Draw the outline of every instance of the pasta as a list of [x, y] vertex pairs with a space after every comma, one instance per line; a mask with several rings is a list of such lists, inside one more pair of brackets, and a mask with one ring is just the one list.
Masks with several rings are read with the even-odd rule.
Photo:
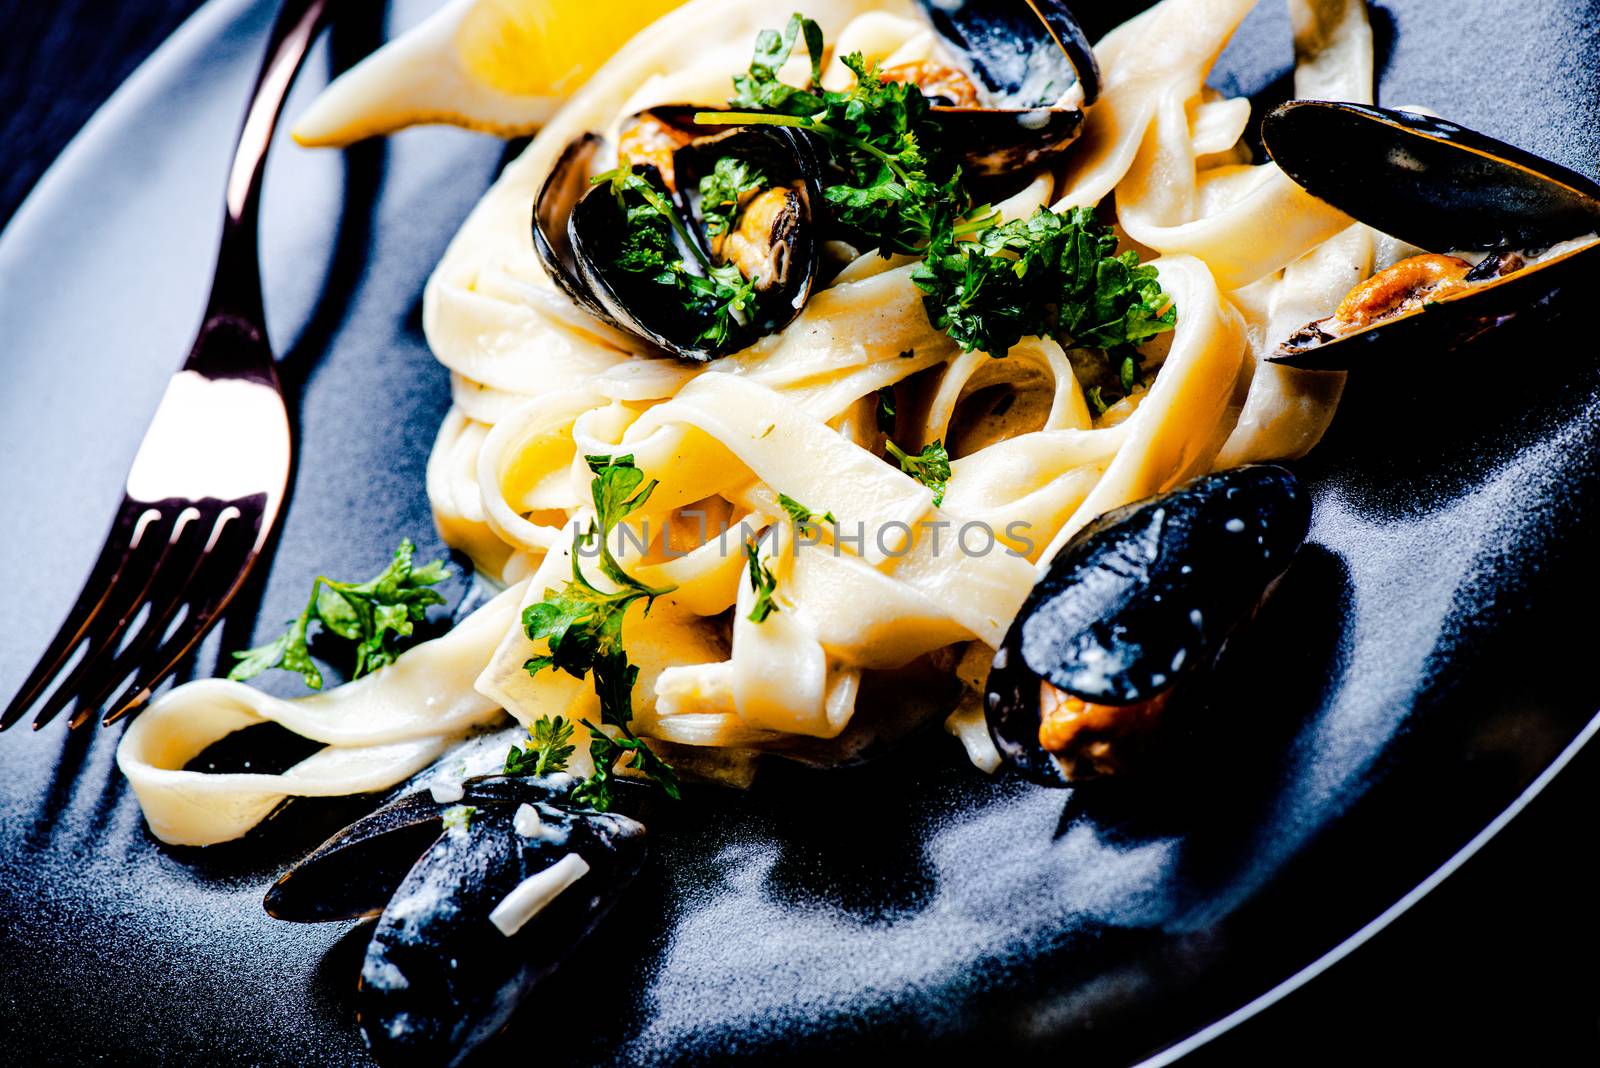
[[[1304, 193], [1272, 164], [1252, 164], [1241, 142], [1250, 107], [1204, 85], [1212, 64], [1255, 0], [1166, 0], [1113, 32], [1097, 48], [1105, 88], [1062, 172], [1042, 171], [999, 210], [1018, 219], [1038, 208], [1113, 207], [1120, 237], [1149, 257], [1179, 312], [1174, 332], [1147, 347], [1153, 381], [1093, 416], [1071, 354], [1053, 339], [1027, 338], [1004, 359], [962, 351], [925, 314], [909, 258], [860, 254], [782, 331], [712, 364], [692, 365], [634, 353], [635, 343], [579, 310], [547, 277], [530, 241], [529, 204], [563, 148], [585, 130], [616, 135], [619, 120], [653, 104], [722, 104], [757, 32], [787, 19], [790, 0], [697, 0], [648, 28], [582, 88], [490, 189], [448, 249], [425, 290], [424, 323], [431, 348], [451, 373], [453, 403], [428, 464], [427, 491], [441, 535], [506, 590], [449, 635], [407, 653], [395, 666], [329, 694], [285, 703], [227, 681], [192, 682], [161, 699], [129, 729], [118, 755], [157, 836], [197, 845], [239, 836], [285, 797], [376, 790], [417, 771], [462, 733], [507, 712], [527, 725], [547, 713], [597, 721], [594, 687], [567, 674], [523, 669], [545, 650], [520, 627], [518, 612], [572, 575], [574, 538], [593, 518], [585, 456], [627, 456], [660, 486], [609, 538], [615, 557], [641, 582], [675, 591], [627, 612], [627, 655], [638, 666], [633, 727], [692, 769], [706, 749], [723, 773], [762, 749], [843, 755], [884, 711], [857, 701], [872, 674], [906, 669], [950, 677], [959, 696], [947, 724], [982, 768], [996, 766], [979, 707], [988, 660], [1042, 568], [1072, 535], [1100, 514], [1217, 467], [1301, 456], [1318, 442], [1337, 405], [1343, 379], [1261, 362], [1297, 326], [1326, 313], [1374, 266], [1374, 233]], [[1372, 48], [1362, 0], [1288, 0], [1295, 27], [1297, 93], [1353, 101], [1372, 99]], [[909, 0], [816, 0], [804, 6], [837, 48], [824, 85], [849, 83], [837, 56], [851, 50], [889, 65], [928, 58], [937, 42]], [[328, 746], [282, 776], [207, 775], [182, 766], [212, 740], [266, 718]], [[873, 397], [897, 383], [916, 392], [921, 440], [951, 443], [950, 479], [943, 499], [877, 452]], [[756, 534], [777, 586], [778, 610], [757, 624], [742, 544]], [[840, 520], [809, 537], [787, 519], [780, 494]]]

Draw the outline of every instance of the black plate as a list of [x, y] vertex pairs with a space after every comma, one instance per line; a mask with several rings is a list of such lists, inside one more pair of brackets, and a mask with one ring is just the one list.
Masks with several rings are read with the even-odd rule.
[[[656, 852], [637, 886], [571, 969], [490, 1055], [581, 1062], [687, 1061], [733, 1052], [802, 1058], [878, 1047], [1054, 1051], [1081, 1064], [1126, 1064], [1193, 1041], [1300, 981], [1378, 927], [1538, 787], [1586, 735], [1600, 687], [1586, 671], [1598, 575], [1580, 522], [1599, 500], [1600, 366], [1574, 327], [1504, 339], [1469, 356], [1427, 355], [1355, 381], [1329, 439], [1301, 469], [1316, 488], [1313, 540], [1256, 628], [1230, 652], [1219, 681], [1228, 694], [1197, 732], [1189, 758], [1154, 784], [1066, 794], [975, 773], [936, 731], [882, 765], [828, 775], [780, 767], [746, 797], [707, 792], [650, 816]], [[138, 437], [198, 318], [210, 266], [226, 152], [263, 40], [269, 4], [216, 0], [155, 56], [70, 147], [0, 240], [6, 384], [0, 395], [0, 482], [10, 610], [0, 654], [0, 690], [14, 686], [48, 638], [91, 563]], [[267, 881], [362, 805], [300, 803], [249, 842], [199, 852], [158, 848], [112, 761], [116, 733], [67, 735], [59, 724], [0, 737], [0, 1061], [35, 1064], [129, 1057], [173, 1063], [365, 1063], [350, 1007], [365, 928], [275, 924], [258, 907]], [[497, 169], [502, 146], [461, 132], [423, 130], [341, 155], [279, 147], [268, 178], [263, 255], [274, 336], [301, 391], [302, 454], [292, 508], [259, 606], [263, 633], [295, 612], [313, 575], [374, 572], [402, 534], [437, 550], [422, 489], [423, 459], [447, 404], [446, 376], [425, 351], [417, 311], [422, 284], [448, 239]], [[1385, 104], [1427, 103], [1455, 119], [1592, 174], [1600, 121], [1600, 62], [1591, 41], [1600, 3], [1395, 0], [1375, 9]], [[1284, 94], [1290, 41], [1282, 8], [1265, 0], [1218, 68], [1215, 84], [1269, 101]], [[256, 607], [247, 603], [198, 658], [201, 673], [251, 637]], [[371, 47], [375, 30], [343, 26], [341, 54]]]

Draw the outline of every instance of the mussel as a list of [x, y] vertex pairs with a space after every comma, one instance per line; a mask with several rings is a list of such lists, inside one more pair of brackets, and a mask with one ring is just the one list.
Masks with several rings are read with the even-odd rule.
[[567, 797], [574, 780], [561, 774], [543, 777], [480, 776], [460, 783], [461, 798], [442, 802], [423, 790], [406, 793], [337, 834], [287, 873], [267, 894], [264, 907], [277, 919], [312, 922], [379, 916], [361, 971], [357, 1017], [372, 1053], [381, 1064], [455, 1064], [504, 1025], [529, 990], [556, 969], [611, 908], [639, 870], [645, 856], [644, 827], [628, 816], [581, 807]]
[[1197, 478], [1169, 492], [1107, 513], [1065, 545], [1022, 607], [995, 656], [988, 682], [986, 714], [991, 736], [1004, 759], [1031, 780], [1055, 786], [1118, 772], [1148, 739], [1187, 680], [1213, 663], [1231, 632], [1250, 615], [1288, 565], [1309, 529], [1309, 503], [1290, 471], [1272, 465], [1251, 465]]
[[[597, 134], [586, 134], [568, 146], [534, 200], [534, 246], [552, 279], [585, 310], [607, 323], [641, 339], [657, 352], [702, 362], [727, 354], [789, 324], [804, 306], [816, 281], [820, 257], [821, 164], [812, 140], [788, 127], [695, 128], [690, 108], [657, 108], [633, 117], [623, 128], [618, 163], [638, 180], [630, 187], [608, 181], [591, 184], [592, 172], [606, 144]], [[738, 269], [738, 285], [751, 284], [751, 297], [720, 318], [708, 310], [719, 303], [712, 288], [730, 267]], [[641, 253], [638, 238], [642, 231], [657, 244]], [[732, 163], [738, 171], [718, 171]]]
[[[1088, 39], [1066, 4], [1056, 0], [920, 0], [920, 5], [961, 70], [924, 62], [880, 71], [884, 78], [915, 82], [935, 103], [933, 110], [949, 144], [957, 146], [966, 174], [980, 179], [1019, 175], [1065, 151], [1082, 133], [1086, 110], [1099, 94], [1099, 69]], [[1077, 103], [1064, 100], [1075, 83], [1080, 87]]]
[[1298, 330], [1269, 359], [1304, 369], [1347, 370], [1387, 352], [1458, 347], [1519, 316], [1547, 308], [1563, 291], [1585, 288], [1600, 270], [1600, 186], [1583, 176], [1507, 144], [1435, 117], [1343, 103], [1294, 101], [1278, 107], [1263, 120], [1263, 141], [1276, 163], [1307, 191], [1368, 225], [1430, 252], [1399, 262], [1353, 289], [1333, 315]]

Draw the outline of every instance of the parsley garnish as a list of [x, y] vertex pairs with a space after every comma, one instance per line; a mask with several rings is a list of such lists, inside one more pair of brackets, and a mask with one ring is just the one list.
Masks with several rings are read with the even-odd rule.
[[[617, 266], [671, 291], [671, 298], [701, 329], [694, 341], [718, 352], [730, 343], [736, 327], [744, 325], [755, 298], [756, 279], [746, 279], [736, 264], [713, 265], [695, 241], [691, 240], [678, 213], [663, 190], [649, 176], [628, 165], [590, 179], [592, 184], [608, 183], [625, 222], [613, 254]], [[688, 248], [697, 259], [693, 270], [678, 250]]]
[[942, 144], [938, 127], [931, 121], [928, 101], [917, 87], [907, 82], [883, 82], [859, 55], [849, 55], [842, 61], [856, 76], [856, 83], [847, 92], [826, 94], [826, 110], [812, 125], [831, 143], [835, 162], [845, 171], [848, 181], [828, 187], [824, 192], [839, 224], [868, 242], [876, 242], [881, 254], [920, 252], [938, 234], [955, 229], [956, 220], [973, 207], [961, 182], [961, 171], [924, 147]]
[[884, 81], [858, 52], [843, 57], [841, 62], [857, 76], [853, 85], [843, 92], [805, 90], [779, 81], [776, 72], [787, 60], [799, 36], [804, 35], [812, 63], [812, 87], [819, 84], [822, 32], [816, 23], [796, 13], [782, 33], [762, 31], [748, 73], [734, 78], [733, 113], [699, 112], [695, 121], [706, 124], [781, 125], [803, 128], [823, 139], [844, 179], [823, 190], [836, 220], [860, 245], [877, 247], [882, 255], [919, 252], [942, 232], [973, 233], [991, 224], [989, 219], [957, 226], [957, 219], [974, 212], [958, 166], [936, 147], [944, 143], [939, 126], [931, 119], [931, 106], [919, 87], [907, 82]]
[[534, 722], [530, 730], [531, 744], [525, 750], [511, 745], [504, 767], [505, 774], [541, 776], [565, 770], [567, 763], [576, 747], [568, 744], [574, 731], [574, 726], [558, 715], [553, 718], [544, 715]]
[[896, 413], [895, 396], [893, 387], [884, 387], [876, 393], [876, 423], [878, 430], [886, 436], [892, 435], [896, 425]]
[[1119, 367], [1118, 377], [1124, 396], [1131, 394], [1139, 381], [1139, 373], [1137, 353], [1133, 351], [1129, 351], [1124, 355]]
[[[1110, 349], [1133, 344], [1174, 327], [1176, 314], [1151, 267], [1139, 265], [1137, 253], [1116, 254], [1117, 237], [1083, 208], [1060, 216], [1041, 207], [1032, 217], [997, 226], [988, 208], [976, 208], [922, 90], [908, 81], [887, 82], [856, 53], [841, 60], [856, 76], [855, 85], [843, 92], [816, 91], [821, 35], [815, 24], [795, 14], [782, 34], [767, 30], [760, 36], [749, 72], [736, 78], [732, 113], [700, 113], [699, 123], [787, 125], [804, 129], [827, 144], [841, 179], [824, 189], [836, 222], [856, 244], [875, 243], [884, 256], [899, 252], [925, 255], [913, 279], [923, 291], [929, 319], [964, 348], [1003, 357], [1022, 336], [1053, 336], [1070, 345]], [[814, 64], [811, 90], [785, 85], [776, 76], [803, 32]]]
[[[656, 782], [671, 799], [679, 800], [681, 793], [674, 769], [622, 724], [623, 733], [616, 737], [607, 736], [585, 722], [592, 732], [590, 752], [595, 768], [594, 774], [576, 786], [571, 795], [574, 800], [602, 811], [608, 811], [614, 802], [612, 787], [615, 780], [614, 766], [625, 754], [633, 754], [627, 766], [641, 771]], [[638, 668], [631, 668], [635, 675]]]
[[470, 822], [477, 810], [475, 806], [461, 805], [455, 805], [442, 812], [443, 827], [447, 831], [461, 830], [465, 834], [470, 828]]
[[1110, 227], [1098, 224], [1091, 210], [1082, 207], [1060, 215], [1040, 207], [1031, 217], [995, 227], [966, 243], [942, 234], [912, 278], [923, 293], [929, 319], [968, 351], [979, 350], [1002, 356], [1024, 336], [1054, 336], [1069, 345], [1107, 349], [1134, 344], [1175, 327], [1176, 311], [1162, 290], [1154, 267], [1140, 264], [1134, 251], [1116, 255], [1117, 240]]
[[[656, 598], [671, 592], [675, 587], [656, 588], [643, 584], [625, 572], [612, 553], [606, 538], [622, 519], [645, 504], [658, 484], [654, 479], [641, 487], [644, 477], [630, 456], [590, 456], [585, 459], [596, 476], [590, 487], [596, 515], [586, 531], [575, 535], [571, 580], [559, 591], [546, 589], [543, 601], [525, 608], [522, 623], [528, 638], [548, 642], [549, 654], [530, 658], [523, 667], [533, 676], [545, 668], [562, 670], [579, 679], [591, 674], [600, 707], [602, 724], [618, 727], [623, 734], [614, 740], [586, 720], [596, 772], [573, 791], [573, 798], [603, 811], [611, 805], [612, 764], [624, 751], [634, 754], [630, 764], [657, 780], [671, 798], [680, 796], [673, 769], [631, 733], [632, 693], [639, 669], [628, 661], [621, 639], [625, 612], [634, 603], [644, 598], [646, 614]], [[620, 590], [607, 594], [588, 581], [579, 565], [579, 546], [596, 544], [601, 572]]]
[[948, 482], [951, 476], [948, 453], [942, 441], [937, 440], [926, 446], [915, 457], [906, 453], [892, 441], [888, 440], [885, 445], [889, 453], [898, 463], [902, 471], [934, 491], [933, 502], [935, 506], [941, 505], [948, 487]]
[[749, 616], [749, 620], [758, 624], [764, 622], [769, 615], [780, 610], [774, 599], [777, 581], [769, 566], [762, 562], [755, 546], [747, 542], [745, 548], [748, 560], [748, 571], [751, 588], [756, 592], [756, 601]]
[[802, 534], [809, 534], [819, 521], [837, 525], [837, 519], [830, 511], [819, 515], [791, 497], [779, 493], [779, 504], [788, 515]]
[[712, 173], [702, 178], [699, 185], [701, 200], [701, 214], [707, 236], [715, 238], [729, 231], [739, 211], [741, 197], [764, 188], [770, 183], [763, 173], [744, 161], [731, 157], [723, 157], [717, 160]]
[[819, 24], [797, 13], [792, 15], [783, 32], [764, 30], [758, 34], [753, 58], [748, 73], [734, 77], [735, 95], [729, 103], [735, 108], [804, 116], [821, 111], [823, 99], [815, 93], [783, 83], [777, 76], [778, 70], [789, 59], [797, 39], [803, 36], [810, 60], [810, 85], [819, 86], [822, 77], [821, 66], [824, 50], [823, 35]]
[[313, 583], [310, 599], [299, 617], [275, 641], [232, 655], [237, 662], [227, 677], [242, 682], [274, 667], [299, 672], [309, 688], [321, 690], [323, 679], [307, 649], [311, 624], [357, 644], [352, 680], [390, 664], [403, 650], [404, 640], [413, 636], [414, 624], [425, 619], [428, 606], [444, 603], [445, 597], [431, 588], [451, 575], [440, 559], [420, 567], [413, 566], [414, 545], [403, 539], [383, 573], [364, 583], [342, 583], [320, 576]]

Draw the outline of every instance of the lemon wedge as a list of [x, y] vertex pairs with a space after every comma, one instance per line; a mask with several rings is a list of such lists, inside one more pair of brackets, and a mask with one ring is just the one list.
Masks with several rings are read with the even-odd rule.
[[561, 103], [631, 37], [684, 0], [452, 0], [430, 18], [390, 42], [337, 78], [315, 99], [290, 132], [297, 142], [307, 146], [339, 146], [418, 124], [443, 123], [508, 137], [533, 133]]

